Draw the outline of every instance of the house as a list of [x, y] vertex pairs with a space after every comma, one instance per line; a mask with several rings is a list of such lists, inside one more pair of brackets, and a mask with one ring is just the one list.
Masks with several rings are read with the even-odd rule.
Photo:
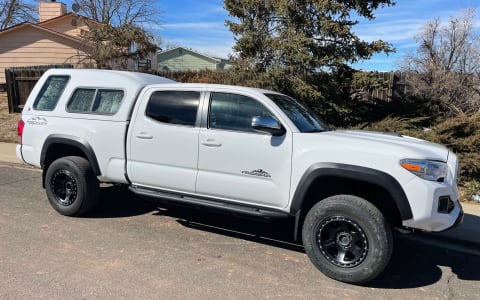
[[82, 66], [90, 62], [88, 54], [89, 48], [84, 39], [85, 35], [88, 31], [88, 24], [94, 21], [74, 13], [67, 13], [67, 9], [65, 4], [60, 2], [39, 2], [39, 18], [40, 22], [35, 24], [28, 22], [24, 22], [6, 29], [0, 32], [0, 85], [5, 84], [5, 69], [15, 67], [60, 64], [71, 64], [75, 66]]
[[185, 70], [200, 70], [202, 69], [219, 70], [227, 69], [231, 67], [230, 61], [226, 59], [218, 58], [205, 55], [183, 47], [177, 47], [163, 51], [157, 53], [158, 70], [184, 71]]

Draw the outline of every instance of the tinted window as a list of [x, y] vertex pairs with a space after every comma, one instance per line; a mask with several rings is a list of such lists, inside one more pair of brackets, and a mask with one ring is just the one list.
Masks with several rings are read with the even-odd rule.
[[270, 112], [261, 104], [255, 100], [249, 97], [241, 95], [224, 93], [212, 93], [209, 120], [209, 128], [241, 131], [250, 132], [255, 132], [251, 126], [252, 118], [256, 116], [272, 116]]
[[41, 89], [32, 107], [37, 110], [45, 110], [50, 111], [54, 109], [67, 83], [69, 79], [69, 76], [51, 76], [47, 78], [47, 79]]
[[183, 125], [194, 126], [195, 124], [197, 112], [199, 104], [200, 93], [192, 91], [158, 91], [153, 93], [147, 105], [146, 111], [146, 115], [151, 118], [160, 122], [165, 123]]
[[120, 90], [102, 89], [92, 89], [83, 88], [75, 90], [67, 106], [67, 111], [77, 113], [86, 113], [109, 114], [113, 114], [117, 112], [120, 106], [121, 102], [123, 98], [124, 92]]

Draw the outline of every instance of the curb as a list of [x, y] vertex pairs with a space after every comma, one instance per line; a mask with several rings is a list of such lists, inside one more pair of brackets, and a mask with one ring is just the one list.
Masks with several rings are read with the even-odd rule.
[[6, 167], [22, 169], [36, 171], [40, 171], [42, 170], [38, 168], [27, 164], [18, 162], [19, 163], [13, 162], [1, 161], [0, 159], [0, 167]]

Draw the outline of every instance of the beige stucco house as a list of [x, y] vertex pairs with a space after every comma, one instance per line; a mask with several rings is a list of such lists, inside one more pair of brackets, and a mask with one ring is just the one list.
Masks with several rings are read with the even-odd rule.
[[214, 70], [223, 70], [231, 67], [230, 61], [226, 59], [218, 58], [202, 54], [187, 48], [181, 47], [177, 47], [159, 52], [156, 54], [158, 70], [168, 70], [172, 71], [197, 70], [207, 69]]
[[60, 2], [39, 2], [39, 16], [40, 22], [35, 24], [29, 22], [25, 22], [8, 28], [0, 32], [0, 85], [5, 83], [5, 69], [13, 67], [33, 66], [59, 64], [72, 64], [75, 66], [80, 66], [90, 62], [87, 53], [89, 49], [83, 38], [88, 31], [88, 23], [94, 21], [73, 13], [67, 13], [66, 5]]

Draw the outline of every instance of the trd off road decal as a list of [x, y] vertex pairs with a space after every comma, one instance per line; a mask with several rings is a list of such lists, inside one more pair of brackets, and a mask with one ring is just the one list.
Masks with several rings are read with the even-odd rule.
[[271, 175], [267, 172], [261, 169], [256, 169], [258, 170], [248, 171], [241, 171], [242, 174], [256, 176], [268, 178], [271, 178]]
[[42, 117], [32, 117], [27, 120], [27, 123], [31, 125], [47, 125], [48, 123], [47, 119]]

